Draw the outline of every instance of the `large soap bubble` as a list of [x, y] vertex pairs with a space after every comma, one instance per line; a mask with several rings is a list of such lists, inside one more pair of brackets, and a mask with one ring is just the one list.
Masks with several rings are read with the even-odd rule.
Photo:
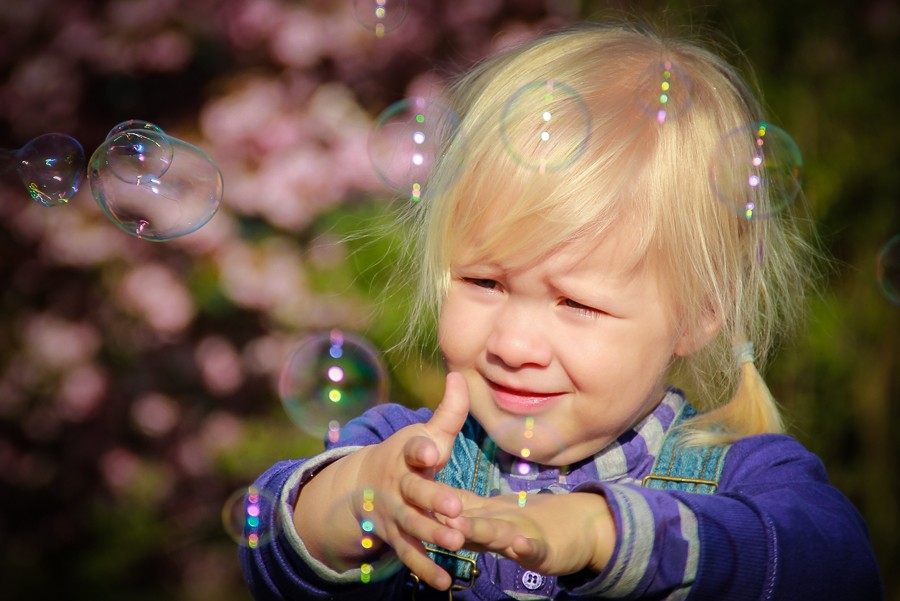
[[458, 133], [459, 118], [453, 111], [437, 100], [415, 97], [396, 102], [383, 111], [377, 120], [368, 140], [368, 151], [371, 162], [378, 176], [388, 188], [414, 201], [422, 200], [428, 181], [436, 164], [448, 146], [453, 143], [461, 143]]
[[369, 408], [386, 400], [387, 390], [387, 373], [379, 354], [371, 344], [362, 338], [338, 329], [312, 334], [302, 339], [283, 367], [279, 384], [279, 392], [286, 412], [298, 428], [312, 436], [327, 437], [333, 442], [339, 441], [340, 427]]
[[499, 126], [500, 139], [511, 156], [521, 165], [528, 169], [542, 173], [559, 171], [568, 168], [584, 154], [591, 136], [592, 122], [590, 111], [585, 101], [575, 89], [563, 82], [552, 80], [538, 80], [523, 86], [509, 98], [503, 108]]
[[710, 182], [719, 200], [737, 215], [748, 220], [769, 217], [781, 212], [794, 201], [801, 189], [802, 157], [798, 147], [790, 135], [779, 127], [761, 121], [735, 129], [723, 136], [713, 152], [709, 169]]
[[109, 219], [123, 231], [139, 238], [157, 241], [170, 240], [193, 232], [209, 221], [217, 211], [223, 194], [223, 178], [217, 166], [203, 150], [184, 141], [166, 134], [156, 126], [142, 121], [130, 121], [115, 127], [90, 158], [88, 176], [94, 197]]

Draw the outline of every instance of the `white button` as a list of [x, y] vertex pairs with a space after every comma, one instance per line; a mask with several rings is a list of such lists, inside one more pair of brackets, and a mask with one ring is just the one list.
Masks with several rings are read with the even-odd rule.
[[522, 576], [522, 582], [525, 587], [530, 590], [535, 590], [541, 587], [543, 583], [543, 576], [536, 572], [532, 571], [526, 571]]

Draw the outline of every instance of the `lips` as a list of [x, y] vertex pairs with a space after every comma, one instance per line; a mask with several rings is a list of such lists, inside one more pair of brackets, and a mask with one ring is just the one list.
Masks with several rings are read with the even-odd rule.
[[551, 393], [546, 393], [510, 388], [488, 380], [488, 383], [497, 406], [505, 412], [517, 415], [532, 415], [540, 413], [550, 408], [564, 393], [559, 392]]

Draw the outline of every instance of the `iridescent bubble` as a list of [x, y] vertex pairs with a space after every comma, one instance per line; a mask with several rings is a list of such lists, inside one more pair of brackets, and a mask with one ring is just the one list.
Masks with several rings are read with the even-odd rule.
[[[123, 231], [139, 238], [156, 241], [170, 240], [193, 232], [209, 221], [219, 208], [223, 192], [223, 178], [217, 166], [204, 151], [180, 139], [166, 135], [152, 128], [114, 132], [93, 154], [89, 163], [88, 176], [94, 197], [109, 219]], [[135, 152], [135, 145], [146, 144], [143, 152]]]
[[143, 181], [148, 181], [162, 177], [170, 167], [174, 154], [174, 148], [161, 128], [149, 122], [137, 120], [131, 120], [120, 123], [109, 132], [106, 138], [108, 146], [106, 159], [108, 167], [114, 175], [126, 183], [139, 185]]
[[748, 220], [769, 217], [782, 211], [794, 201], [801, 189], [802, 157], [798, 147], [790, 135], [778, 127], [768, 123], [760, 122], [735, 129], [722, 138], [713, 152], [709, 170], [710, 181], [720, 202], [740, 217]]
[[353, 555], [359, 559], [353, 562], [336, 547], [325, 544], [324, 550], [331, 566], [339, 573], [357, 569], [360, 582], [366, 584], [386, 579], [398, 573], [404, 566], [394, 553], [381, 553], [380, 548], [383, 544], [378, 537], [381, 520], [380, 515], [394, 515], [401, 501], [380, 490], [373, 488], [365, 488], [354, 492], [342, 499], [338, 499], [324, 521], [331, 524], [348, 519], [347, 508], [352, 508], [354, 518], [358, 521], [359, 526], [358, 551]]
[[552, 80], [540, 80], [528, 84], [519, 89], [506, 103], [502, 112], [500, 124], [500, 137], [509, 154], [522, 166], [540, 173], [560, 171], [570, 166], [582, 156], [586, 149], [591, 134], [592, 120], [587, 104], [577, 91], [565, 83]]
[[458, 136], [459, 119], [455, 113], [437, 100], [418, 97], [397, 101], [380, 114], [368, 140], [368, 153], [372, 164], [378, 176], [388, 188], [414, 201], [420, 201], [423, 197], [428, 179], [437, 161], [450, 143], [462, 143]]
[[86, 160], [81, 143], [68, 135], [56, 133], [48, 133], [35, 137], [20, 149], [12, 151], [1, 151], [0, 156], [5, 163], [4, 167], [15, 165], [18, 176], [32, 198], [44, 206], [56, 206], [68, 203], [78, 190], [83, 178]]
[[878, 282], [886, 298], [896, 305], [900, 306], [900, 234], [893, 237], [881, 250], [878, 256], [876, 271]]
[[379, 38], [383, 37], [386, 33], [397, 29], [405, 19], [408, 11], [408, 0], [353, 0], [353, 7], [356, 18], [365, 29], [372, 32]]
[[694, 87], [692, 78], [676, 64], [665, 60], [650, 65], [641, 76], [637, 88], [637, 101], [642, 110], [649, 116], [660, 124], [680, 118], [690, 109], [693, 103]]
[[226, 532], [230, 538], [240, 545], [253, 549], [257, 548], [271, 541], [278, 531], [280, 520], [275, 496], [268, 490], [252, 485], [237, 490], [229, 496], [222, 509], [222, 521]]
[[279, 383], [279, 391], [284, 410], [299, 429], [313, 436], [326, 437], [332, 442], [339, 442], [341, 426], [371, 407], [386, 400], [388, 383], [386, 370], [379, 354], [368, 341], [337, 329], [328, 332], [312, 334], [302, 339], [283, 367]]

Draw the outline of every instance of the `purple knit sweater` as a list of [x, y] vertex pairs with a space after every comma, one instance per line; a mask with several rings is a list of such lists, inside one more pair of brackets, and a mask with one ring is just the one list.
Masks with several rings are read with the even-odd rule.
[[[533, 466], [523, 475], [502, 452], [495, 458], [489, 488], [491, 495], [520, 492], [563, 494], [580, 490], [605, 494], [616, 522], [618, 538], [612, 559], [600, 575], [557, 577], [526, 570], [510, 560], [491, 554], [478, 555], [479, 575], [471, 589], [454, 592], [453, 599], [646, 599], [822, 601], [875, 600], [883, 599], [881, 582], [865, 524], [851, 503], [829, 483], [821, 461], [792, 438], [780, 435], [753, 436], [736, 442], [728, 453], [717, 495], [704, 495], [642, 488], [639, 481], [650, 472], [665, 434], [684, 399], [674, 388], [647, 418], [596, 455], [564, 468]], [[319, 468], [363, 446], [376, 443], [409, 424], [428, 421], [432, 412], [388, 404], [373, 409], [344, 426], [338, 443], [328, 443], [325, 452], [312, 458], [282, 461], [270, 468], [255, 483], [276, 499], [273, 506], [265, 505], [259, 540], [266, 541], [255, 548], [241, 547], [240, 557], [247, 583], [257, 601], [283, 601], [301, 599], [411, 599], [413, 585], [408, 570], [398, 570], [388, 578], [366, 582], [358, 566], [336, 573], [310, 556], [294, 530], [291, 517], [299, 489]], [[415, 599], [447, 599], [447, 594], [418, 587]]]

